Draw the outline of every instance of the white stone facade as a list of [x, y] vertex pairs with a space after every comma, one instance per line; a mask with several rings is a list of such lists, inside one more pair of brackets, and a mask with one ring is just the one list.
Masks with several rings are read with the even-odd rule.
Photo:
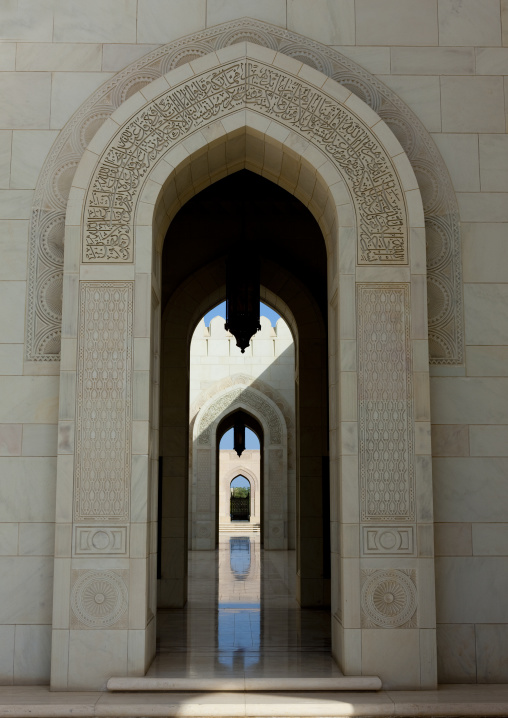
[[[54, 690], [103, 689], [108, 675], [142, 675], [155, 652], [156, 483], [159, 433], [160, 249], [167, 227], [179, 208], [204, 187], [243, 167], [280, 184], [304, 203], [319, 222], [328, 250], [329, 425], [332, 525], [332, 599], [334, 654], [346, 674], [380, 675], [386, 687], [429, 688], [437, 682], [506, 682], [508, 543], [506, 470], [508, 466], [508, 258], [508, 138], [507, 134], [508, 4], [502, 0], [237, 0], [19, 0], [0, 7], [0, 376], [0, 684], [51, 683]], [[114, 161], [124, 152], [132, 163], [143, 117], [198, 81], [235, 66], [240, 85], [261, 80], [247, 66], [309, 94], [327, 113], [340, 112], [342, 133], [354, 132], [366, 166], [372, 150], [384, 181], [381, 201], [373, 174], [356, 181], [339, 152], [336, 128], [283, 115], [284, 92], [278, 107], [255, 105], [249, 93], [228, 109], [223, 95], [209, 118], [205, 102], [185, 132], [158, 146], [153, 135], [143, 170], [114, 208], [98, 195], [110, 181], [120, 183]], [[371, 493], [382, 443], [369, 449], [369, 435], [402, 436], [398, 483], [387, 503]], [[309, 340], [297, 290], [285, 292], [263, 287], [264, 299], [282, 314], [297, 336], [297, 364]], [[223, 289], [195, 281], [193, 295], [182, 290], [178, 310], [189, 328], [223, 296]], [[374, 195], [378, 221], [391, 221], [392, 233], [367, 236]], [[186, 527], [170, 515], [167, 542], [182, 542]], [[393, 615], [382, 604], [391, 584], [403, 607]], [[98, 581], [111, 599], [103, 611], [93, 602]], [[273, 442], [273, 464], [279, 466], [286, 448]], [[311, 386], [311, 370], [302, 362], [298, 379]], [[187, 480], [185, 465], [174, 460], [169, 469]], [[391, 344], [372, 347], [388, 326]], [[114, 422], [116, 446], [102, 438]], [[106, 500], [101, 492], [114, 474], [113, 488]], [[287, 400], [292, 387], [283, 383], [276, 388]], [[111, 400], [121, 403], [113, 419]], [[378, 388], [390, 385], [390, 400]], [[393, 313], [377, 310], [388, 301]]]

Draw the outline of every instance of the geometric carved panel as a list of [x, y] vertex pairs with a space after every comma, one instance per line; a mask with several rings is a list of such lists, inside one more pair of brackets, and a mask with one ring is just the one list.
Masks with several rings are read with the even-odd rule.
[[113, 628], [117, 629], [127, 627], [128, 590], [126, 583], [128, 579], [128, 570], [73, 569], [72, 574], [71, 605], [71, 627], [80, 629], [87, 628]]
[[299, 60], [336, 80], [366, 102], [387, 124], [400, 142], [412, 165], [420, 186], [425, 214], [427, 247], [429, 346], [431, 364], [460, 364], [463, 359], [463, 336], [460, 226], [457, 202], [448, 171], [431, 137], [418, 118], [389, 87], [340, 52], [296, 33], [256, 20], [241, 18], [181, 38], [148, 53], [112, 77], [85, 101], [61, 131], [49, 153], [39, 177], [33, 200], [30, 231], [28, 294], [25, 347], [27, 360], [52, 362], [60, 359], [61, 311], [61, 286], [63, 267], [64, 228], [67, 197], [74, 173], [85, 148], [105, 120], [135, 91], [182, 64], [238, 42], [247, 41], [267, 47]]
[[211, 468], [212, 454], [210, 449], [199, 449], [197, 452], [196, 470], [197, 475], [196, 484], [196, 510], [199, 512], [209, 512], [211, 508], [210, 483], [211, 479], [210, 470]]
[[125, 521], [129, 519], [131, 444], [133, 289], [133, 282], [80, 282], [80, 312], [78, 346], [78, 359], [74, 508], [74, 521]]
[[416, 571], [411, 569], [406, 570], [394, 569], [383, 570], [365, 569], [361, 571], [362, 586], [361, 591], [361, 620], [362, 628], [415, 628], [417, 624], [417, 602]]
[[361, 507], [361, 521], [413, 521], [415, 514], [414, 459], [414, 432], [410, 335], [409, 288], [407, 284], [357, 284], [359, 444]]
[[378, 526], [364, 525], [362, 528], [362, 554], [366, 556], [381, 555], [413, 555], [415, 550], [414, 541], [414, 526]]
[[128, 526], [90, 526], [75, 525], [74, 555], [127, 555], [127, 548]]
[[283, 471], [283, 450], [271, 448], [269, 452], [268, 471], [269, 469], [269, 498], [268, 509], [271, 515], [282, 513], [283, 509], [284, 492]]

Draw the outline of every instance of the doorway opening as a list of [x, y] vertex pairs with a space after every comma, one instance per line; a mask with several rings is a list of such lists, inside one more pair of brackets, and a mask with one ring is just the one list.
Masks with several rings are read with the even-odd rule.
[[[196, 653], [198, 642], [204, 651], [233, 660], [211, 660], [208, 665], [235, 666], [239, 670], [279, 665], [277, 652], [289, 666], [304, 665], [307, 653], [327, 671], [337, 670], [331, 656], [328, 430], [327, 264], [324, 240], [314, 217], [296, 198], [264, 178], [244, 170], [217, 182], [193, 197], [174, 218], [165, 241], [162, 267], [161, 436], [162, 471], [161, 486], [161, 569], [158, 600], [159, 651], [167, 655], [184, 649]], [[246, 215], [259, 262], [262, 299], [283, 318], [274, 325], [262, 318], [260, 335], [255, 335], [243, 359], [235, 354], [233, 338], [227, 337], [221, 317], [212, 318], [208, 331], [200, 318], [225, 298], [226, 258], [236, 242], [242, 241]], [[247, 425], [260, 438], [258, 484], [252, 471], [235, 467], [227, 478], [226, 506], [221, 505], [220, 474], [220, 439], [234, 424], [236, 411], [249, 417]], [[239, 474], [249, 481], [249, 526], [258, 523], [259, 533], [222, 534], [221, 521], [227, 515], [232, 523], [230, 484]], [[183, 326], [178, 314], [183, 302], [194, 304], [196, 313], [194, 326]], [[208, 361], [213, 350], [219, 359], [213, 370]], [[193, 371], [197, 366], [201, 372], [199, 391]], [[194, 631], [200, 626], [200, 641]]]
[[[264, 436], [263, 427], [255, 417], [243, 410], [235, 410], [223, 418], [217, 429], [217, 465], [216, 478], [217, 514], [216, 518], [217, 532], [217, 546], [221, 541], [221, 537], [241, 533], [245, 535], [257, 534], [262, 545], [264, 540], [263, 494], [264, 490]], [[239, 418], [245, 424], [245, 448], [239, 455], [233, 447], [233, 427]]]
[[241, 521], [250, 522], [251, 514], [251, 491], [250, 482], [244, 477], [240, 475], [230, 482], [230, 517], [231, 521]]

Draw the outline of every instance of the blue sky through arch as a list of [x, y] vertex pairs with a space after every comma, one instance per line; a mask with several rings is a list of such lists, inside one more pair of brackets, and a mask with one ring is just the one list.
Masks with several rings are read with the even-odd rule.
[[[260, 443], [258, 438], [254, 432], [246, 426], [245, 433], [245, 439], [246, 449], [260, 449]], [[230, 450], [234, 448], [233, 443], [234, 445], [233, 427], [223, 435], [221, 439], [219, 449]]]
[[[204, 316], [205, 325], [208, 327], [212, 318], [216, 316], [222, 316], [225, 321], [226, 313], [226, 302], [223, 302], [215, 307]], [[273, 327], [280, 317], [276, 312], [265, 304], [260, 302], [260, 314], [270, 319]]]
[[231, 485], [230, 483], [231, 488], [241, 487], [244, 488], [249, 488], [250, 490], [250, 482], [243, 475], [239, 475], [232, 480]]

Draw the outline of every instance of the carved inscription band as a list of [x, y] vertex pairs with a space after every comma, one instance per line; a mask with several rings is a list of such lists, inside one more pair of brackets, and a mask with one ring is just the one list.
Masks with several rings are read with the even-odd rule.
[[93, 178], [85, 206], [85, 239], [83, 253], [83, 262], [129, 262], [133, 260], [133, 244], [132, 229], [134, 207], [144, 178], [161, 154], [189, 134], [210, 122], [240, 109], [251, 108], [276, 119], [305, 137], [319, 147], [340, 170], [353, 195], [359, 229], [358, 258], [359, 264], [407, 264], [407, 228], [405, 203], [399, 180], [385, 152], [373, 134], [351, 111], [326, 94], [300, 79], [260, 62], [242, 60], [202, 74], [164, 93], [141, 110], [115, 138], [103, 156]]

